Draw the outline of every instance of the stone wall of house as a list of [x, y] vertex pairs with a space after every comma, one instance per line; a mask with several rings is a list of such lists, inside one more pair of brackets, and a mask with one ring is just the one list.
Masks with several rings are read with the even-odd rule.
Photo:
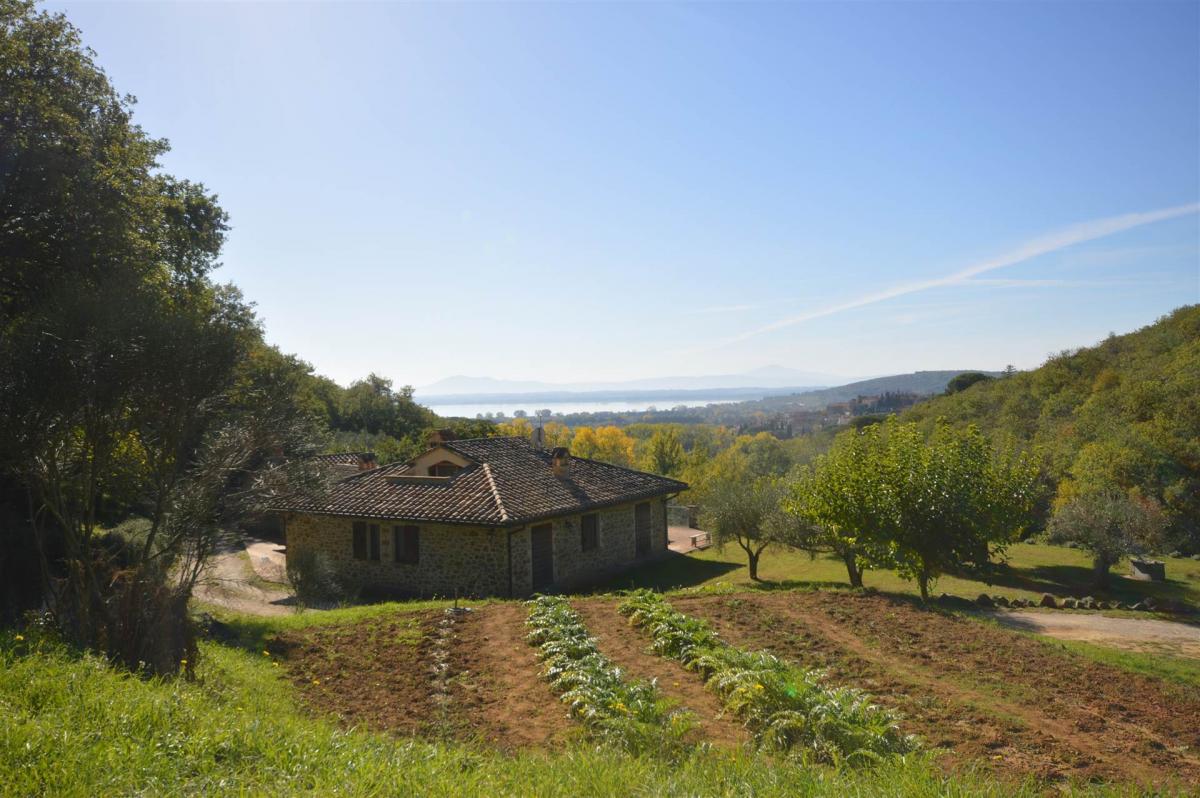
[[[507, 530], [450, 525], [420, 525], [419, 563], [395, 563], [392, 528], [395, 522], [342, 517], [289, 514], [286, 520], [286, 540], [289, 553], [303, 549], [314, 549], [325, 553], [337, 570], [365, 587], [417, 596], [492, 595], [503, 596], [508, 594]], [[353, 547], [353, 523], [359, 520], [380, 526], [380, 561], [354, 559]]]
[[[513, 596], [528, 596], [532, 591], [531, 525], [514, 530], [448, 525], [420, 525], [419, 564], [396, 563], [393, 548], [393, 522], [342, 517], [289, 514], [284, 521], [288, 553], [310, 548], [324, 553], [338, 570], [366, 587], [417, 596], [487, 595], [508, 597], [510, 545]], [[581, 514], [552, 518], [553, 533], [555, 589], [569, 589], [596, 582], [637, 563], [635, 533], [635, 503], [598, 511], [599, 523], [597, 548], [582, 550]], [[380, 526], [380, 561], [360, 560], [353, 557], [353, 524], [356, 520]], [[650, 498], [650, 552], [641, 562], [662, 555], [667, 549], [666, 500]]]
[[[597, 511], [599, 520], [598, 545], [593, 549], [584, 551], [582, 547], [581, 515], [566, 516], [554, 520], [554, 565], [555, 587], [569, 589], [601, 580], [637, 563], [635, 531], [635, 503]], [[643, 561], [662, 555], [667, 549], [666, 504], [664, 498], [649, 499], [650, 511], [650, 549]]]

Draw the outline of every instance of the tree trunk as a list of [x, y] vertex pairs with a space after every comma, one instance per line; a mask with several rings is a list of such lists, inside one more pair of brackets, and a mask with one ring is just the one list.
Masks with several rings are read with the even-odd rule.
[[862, 569], [858, 568], [856, 554], [852, 551], [843, 553], [842, 558], [847, 569], [849, 581], [852, 588], [863, 588], [862, 573]]
[[752, 581], [760, 581], [758, 575], [758, 564], [761, 552], [757, 552], [747, 549], [749, 574]]
[[1094, 575], [1093, 579], [1095, 587], [1102, 590], [1107, 590], [1110, 584], [1109, 580], [1111, 564], [1107, 559], [1098, 555], [1094, 559]]

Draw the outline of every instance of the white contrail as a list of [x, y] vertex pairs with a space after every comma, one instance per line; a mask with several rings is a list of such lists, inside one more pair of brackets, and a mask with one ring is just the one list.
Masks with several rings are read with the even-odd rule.
[[1200, 202], [1146, 212], [1128, 214], [1079, 224], [1033, 239], [1007, 253], [972, 265], [942, 277], [898, 285], [836, 304], [779, 320], [720, 341], [716, 345], [725, 345], [738, 342], [783, 328], [894, 298], [938, 287], [966, 283], [973, 277], [1005, 267], [1013, 265], [1078, 244], [1109, 236], [1130, 229], [1157, 222], [1200, 212]]

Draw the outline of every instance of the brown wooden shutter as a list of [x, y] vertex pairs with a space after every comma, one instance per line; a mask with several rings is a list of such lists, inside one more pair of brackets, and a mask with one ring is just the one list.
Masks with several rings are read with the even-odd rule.
[[419, 542], [420, 530], [418, 526], [406, 525], [393, 527], [394, 556], [396, 563], [419, 564]]
[[365, 522], [353, 522], [353, 555], [355, 559], [363, 560], [367, 559], [367, 531]]

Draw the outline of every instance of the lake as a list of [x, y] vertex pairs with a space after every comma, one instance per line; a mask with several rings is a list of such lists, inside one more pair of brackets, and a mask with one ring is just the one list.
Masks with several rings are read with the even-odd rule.
[[672, 397], [668, 396], [649, 399], [615, 399], [599, 401], [500, 402], [467, 403], [461, 404], [442, 401], [426, 404], [417, 397], [417, 401], [444, 417], [456, 417], [475, 418], [478, 414], [501, 413], [511, 418], [516, 411], [522, 410], [531, 416], [538, 410], [549, 409], [554, 415], [580, 413], [607, 412], [627, 412], [644, 411], [651, 407], [663, 410], [682, 405], [692, 407], [743, 401], [749, 397], [736, 397], [722, 396], [706, 397], [688, 396]]

